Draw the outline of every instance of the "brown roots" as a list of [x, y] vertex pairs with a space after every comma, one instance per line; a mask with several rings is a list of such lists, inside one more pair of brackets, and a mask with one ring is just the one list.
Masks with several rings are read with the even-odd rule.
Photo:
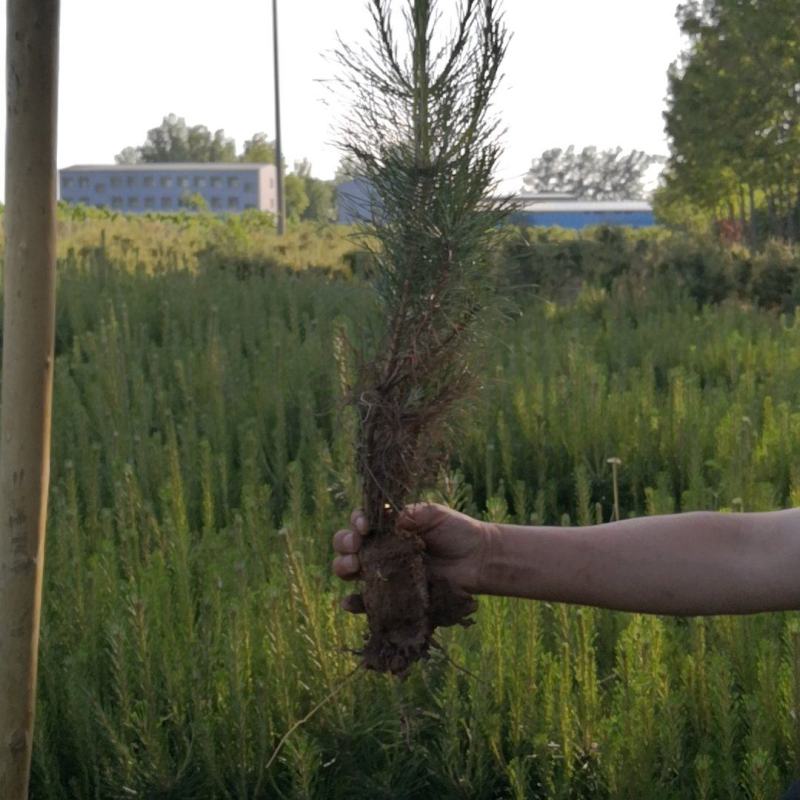
[[474, 622], [468, 618], [478, 607], [474, 597], [456, 589], [446, 581], [431, 574], [426, 565], [424, 540], [416, 534], [395, 530], [390, 532], [368, 536], [360, 553], [364, 581], [363, 598], [369, 625], [369, 636], [361, 653], [364, 668], [404, 676], [415, 662], [428, 656], [435, 628], [460, 624], [466, 627]]

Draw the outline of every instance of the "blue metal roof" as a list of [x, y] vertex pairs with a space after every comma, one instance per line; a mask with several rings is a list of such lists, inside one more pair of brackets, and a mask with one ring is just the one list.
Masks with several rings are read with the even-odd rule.
[[[655, 224], [652, 208], [648, 202], [636, 200], [630, 201], [596, 201], [578, 200], [567, 195], [544, 194], [531, 196], [522, 195], [516, 199], [521, 203], [519, 209], [510, 216], [509, 223], [524, 226], [559, 227], [575, 230], [598, 225], [617, 225], [633, 227], [649, 227]], [[343, 183], [337, 189], [338, 220], [340, 224], [350, 224], [371, 220], [373, 211], [376, 206], [376, 198], [371, 197], [370, 186], [366, 181], [357, 179]]]

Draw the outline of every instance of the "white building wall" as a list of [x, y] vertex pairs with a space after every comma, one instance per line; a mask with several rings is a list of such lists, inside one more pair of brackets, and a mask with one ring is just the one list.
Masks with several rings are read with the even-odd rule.
[[260, 208], [262, 210], [277, 214], [277, 168], [273, 165], [266, 165], [269, 167], [262, 170], [259, 177], [259, 184], [260, 188], [259, 193]]

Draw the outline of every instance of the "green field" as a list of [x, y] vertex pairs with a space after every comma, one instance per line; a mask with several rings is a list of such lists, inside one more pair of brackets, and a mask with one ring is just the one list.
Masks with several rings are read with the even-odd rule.
[[[104, 241], [73, 248], [60, 264], [52, 478], [32, 798], [54, 798], [466, 798], [717, 798], [774, 800], [800, 769], [800, 614], [695, 620], [639, 616], [523, 601], [483, 599], [476, 627], [443, 633], [440, 651], [402, 683], [353, 670], [364, 623], [336, 609], [345, 588], [330, 576], [330, 538], [359, 499], [352, 452], [355, 421], [339, 399], [350, 368], [345, 342], [375, 316], [369, 289], [352, 280], [333, 280], [318, 271], [238, 270], [166, 259], [143, 267], [108, 222]], [[470, 403], [466, 432], [435, 497], [476, 515], [522, 522], [590, 524], [610, 518], [612, 490], [607, 457], [619, 456], [622, 516], [699, 509], [763, 510], [800, 503], [800, 321], [782, 295], [764, 311], [745, 301], [745, 289], [798, 261], [796, 252], [754, 257], [669, 245], [694, 255], [661, 270], [656, 238], [646, 244], [611, 242], [601, 253], [593, 243], [514, 245], [515, 281], [538, 285], [558, 267], [571, 278], [557, 292], [515, 289], [505, 323], [489, 343], [483, 392]], [[282, 734], [338, 686], [340, 690], [270, 758]], [[717, 287], [722, 275], [729, 283], [722, 297], [697, 295]], [[575, 279], [592, 266], [591, 287]]]

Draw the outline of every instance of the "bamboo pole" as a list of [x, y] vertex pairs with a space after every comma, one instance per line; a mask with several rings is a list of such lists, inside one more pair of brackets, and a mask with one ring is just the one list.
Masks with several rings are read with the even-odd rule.
[[27, 795], [31, 759], [49, 469], [55, 309], [55, 241], [57, 80], [59, 0], [7, 0], [7, 38], [6, 241], [2, 367], [2, 406], [0, 410], [0, 799], [23, 800]]
[[277, 0], [273, 0], [272, 6], [273, 12], [273, 40], [274, 74], [276, 145], [276, 169], [277, 191], [277, 232], [279, 236], [284, 235], [286, 223], [286, 210], [281, 123], [280, 81], [279, 72], [279, 41]]

